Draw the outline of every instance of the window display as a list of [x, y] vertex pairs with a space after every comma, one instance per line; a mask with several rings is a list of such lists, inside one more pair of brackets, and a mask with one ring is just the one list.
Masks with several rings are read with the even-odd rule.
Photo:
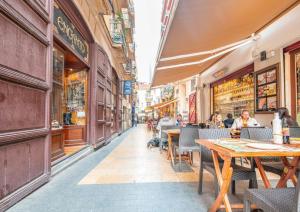
[[65, 56], [63, 52], [57, 48], [53, 48], [53, 87], [51, 97], [51, 120], [52, 128], [55, 129], [61, 128], [65, 125], [86, 125], [85, 113], [86, 115], [87, 105], [86, 103], [87, 99], [87, 71], [85, 70], [67, 69], [65, 66]]
[[51, 108], [51, 112], [52, 128], [61, 128], [63, 124], [63, 114], [62, 110], [63, 98], [64, 93], [63, 92], [63, 83], [64, 63], [64, 56], [63, 52], [59, 51], [58, 49], [54, 48], [53, 51], [53, 85], [51, 97], [51, 104], [52, 104]]
[[70, 125], [74, 124], [79, 125], [85, 125], [85, 114], [86, 108], [87, 92], [87, 72], [84, 70], [80, 70], [66, 69], [65, 72], [65, 107], [64, 115], [65, 119], [65, 125]]
[[256, 112], [273, 112], [276, 110], [278, 103], [278, 95], [277, 88], [278, 90], [277, 77], [277, 72], [278, 66], [276, 65], [267, 68], [256, 73]]
[[217, 85], [213, 86], [213, 108], [215, 112], [221, 113], [223, 117], [226, 117], [227, 113], [232, 113], [234, 117], [238, 117], [243, 109], [248, 109], [252, 116], [254, 112], [254, 81], [253, 74], [251, 73], [238, 78], [229, 80]]

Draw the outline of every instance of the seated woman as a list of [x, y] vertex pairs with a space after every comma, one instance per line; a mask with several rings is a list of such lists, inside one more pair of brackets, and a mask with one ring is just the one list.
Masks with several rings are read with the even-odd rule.
[[185, 123], [184, 122], [181, 114], [178, 114], [176, 118], [176, 126], [184, 127], [185, 125]]
[[288, 126], [291, 127], [299, 127], [298, 123], [294, 120], [293, 119], [289, 114], [289, 112], [287, 108], [283, 107], [279, 108], [277, 110], [278, 114], [279, 112], [279, 117], [281, 120], [285, 118], [287, 121]]
[[212, 121], [209, 126], [209, 128], [217, 129], [218, 128], [224, 128], [224, 124], [223, 122], [222, 115], [218, 113], [215, 113], [214, 117]]

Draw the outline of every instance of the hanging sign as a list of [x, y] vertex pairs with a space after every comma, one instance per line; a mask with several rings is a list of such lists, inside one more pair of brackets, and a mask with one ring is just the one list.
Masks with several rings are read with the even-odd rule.
[[189, 98], [189, 122], [192, 123], [196, 123], [196, 93], [194, 93], [190, 95]]
[[87, 43], [79, 32], [75, 27], [70, 20], [59, 7], [55, 2], [54, 5], [54, 13], [53, 22], [54, 30], [64, 41], [68, 43], [70, 47], [74, 50], [87, 61], [88, 59], [88, 45]]
[[124, 87], [123, 94], [126, 95], [131, 95], [132, 93], [132, 81], [130, 80], [125, 80], [124, 83]]

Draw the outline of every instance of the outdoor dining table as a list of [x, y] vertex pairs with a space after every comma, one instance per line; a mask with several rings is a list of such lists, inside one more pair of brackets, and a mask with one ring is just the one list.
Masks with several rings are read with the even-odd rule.
[[[232, 176], [233, 168], [231, 167], [233, 158], [238, 158], [242, 157], [249, 158], [254, 158], [255, 161], [265, 187], [267, 188], [271, 188], [270, 182], [261, 163], [261, 157], [269, 156], [272, 157], [280, 157], [284, 166], [284, 170], [282, 175], [279, 180], [276, 187], [279, 188], [286, 187], [287, 182], [290, 178], [295, 186], [297, 183], [297, 179], [295, 175], [296, 167], [298, 166], [300, 155], [300, 144], [280, 145], [275, 149], [262, 149], [250, 147], [249, 146], [250, 143], [262, 143], [262, 142], [252, 140], [244, 139], [196, 139], [195, 142], [211, 150], [214, 165], [220, 190], [220, 191], [212, 206], [210, 207], [209, 211], [217, 211], [217, 210], [225, 207], [226, 211], [232, 211], [232, 208], [239, 209], [243, 208], [243, 204], [230, 204], [228, 197], [228, 189], [230, 185]], [[224, 160], [223, 166], [221, 171], [218, 156]]]
[[162, 131], [168, 135], [168, 148], [167, 159], [171, 159], [171, 160], [173, 167], [175, 163], [174, 158], [172, 146], [172, 138], [176, 136], [179, 136], [180, 134], [180, 129], [171, 129], [167, 130]]

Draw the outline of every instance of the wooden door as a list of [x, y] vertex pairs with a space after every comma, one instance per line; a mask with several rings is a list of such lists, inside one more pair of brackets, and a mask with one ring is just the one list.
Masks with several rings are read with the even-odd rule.
[[189, 123], [196, 123], [196, 93], [194, 93], [190, 95], [189, 98]]
[[1, 0], [0, 3], [0, 111], [0, 211], [4, 210], [14, 204], [28, 194], [49, 180], [50, 172], [50, 138], [49, 134], [50, 125], [49, 116], [50, 88], [51, 44], [51, 0], [37, 0], [33, 1], [25, 0]]
[[90, 91], [91, 95], [90, 114], [91, 112], [90, 125], [90, 136], [91, 142], [95, 148], [96, 148], [104, 144], [106, 140], [111, 137], [111, 103], [112, 83], [111, 66], [107, 55], [99, 45], [95, 44], [93, 46], [93, 64], [91, 70]]

